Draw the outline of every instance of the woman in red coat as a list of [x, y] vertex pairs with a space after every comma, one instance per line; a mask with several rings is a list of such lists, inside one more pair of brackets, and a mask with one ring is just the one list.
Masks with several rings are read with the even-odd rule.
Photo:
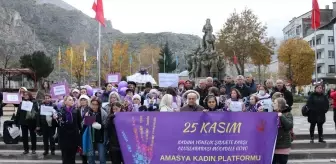
[[335, 125], [335, 129], [336, 127], [336, 92], [333, 88], [332, 90], [331, 88], [330, 97], [333, 101], [333, 118]]

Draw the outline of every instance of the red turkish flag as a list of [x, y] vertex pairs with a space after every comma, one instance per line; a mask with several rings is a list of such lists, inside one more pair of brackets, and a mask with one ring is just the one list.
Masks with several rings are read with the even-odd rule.
[[316, 30], [316, 29], [320, 27], [320, 11], [319, 7], [318, 2], [317, 0], [313, 0], [312, 3], [312, 10], [311, 21], [311, 25], [312, 29]]
[[104, 15], [103, 4], [102, 0], [95, 0], [93, 5], [92, 8], [96, 13], [95, 19], [99, 22], [104, 26], [105, 26], [105, 20]]

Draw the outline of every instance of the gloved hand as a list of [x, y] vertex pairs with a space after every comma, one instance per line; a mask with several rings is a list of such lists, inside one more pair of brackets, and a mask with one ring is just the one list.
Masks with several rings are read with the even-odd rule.
[[101, 129], [101, 124], [97, 123], [99, 122], [95, 122], [92, 124], [92, 128], [99, 130]]

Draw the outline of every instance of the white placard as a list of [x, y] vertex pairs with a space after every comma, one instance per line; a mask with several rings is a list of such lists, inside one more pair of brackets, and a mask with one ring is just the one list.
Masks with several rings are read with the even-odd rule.
[[33, 104], [31, 101], [22, 101], [21, 106], [21, 110], [24, 110], [30, 112], [32, 110]]
[[159, 74], [159, 87], [178, 87], [178, 84], [179, 78], [178, 74], [161, 73], [160, 73]]
[[66, 94], [66, 89], [65, 85], [61, 85], [53, 87], [54, 94], [55, 96], [64, 95]]
[[19, 101], [19, 95], [17, 94], [7, 94], [7, 101], [10, 102], [15, 102]]
[[108, 104], [110, 104], [108, 102], [104, 102], [103, 104], [102, 102], [102, 107], [104, 107]]
[[231, 100], [230, 105], [229, 107], [230, 111], [235, 112], [241, 112], [242, 111], [243, 103], [244, 102], [236, 101], [232, 101]]
[[263, 107], [263, 109], [267, 109], [269, 113], [270, 112], [273, 112], [272, 101], [270, 98], [268, 99], [266, 99], [260, 100]]
[[119, 81], [119, 75], [108, 75], [108, 80], [107, 78], [108, 83], [118, 83]]
[[48, 106], [42, 105], [41, 108], [40, 115], [51, 116], [52, 116], [53, 112], [54, 112], [54, 108], [52, 106]]

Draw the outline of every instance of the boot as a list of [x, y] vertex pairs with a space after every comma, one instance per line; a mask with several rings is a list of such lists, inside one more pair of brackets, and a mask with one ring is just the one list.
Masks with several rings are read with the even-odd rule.
[[322, 143], [326, 143], [326, 141], [324, 141], [323, 137], [319, 137], [319, 142]]
[[311, 137], [310, 143], [314, 143], [314, 137]]

